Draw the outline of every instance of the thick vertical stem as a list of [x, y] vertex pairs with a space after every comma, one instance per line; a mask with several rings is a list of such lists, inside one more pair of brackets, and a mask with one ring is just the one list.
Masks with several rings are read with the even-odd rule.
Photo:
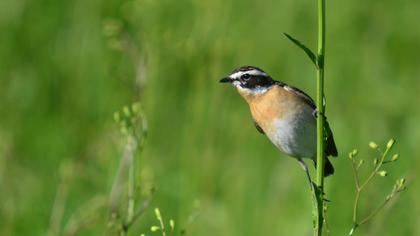
[[317, 95], [316, 102], [318, 115], [317, 116], [317, 179], [316, 177], [318, 190], [317, 204], [318, 210], [317, 208], [318, 215], [315, 220], [315, 228], [314, 235], [318, 236], [322, 236], [322, 231], [324, 216], [323, 206], [324, 178], [324, 157], [325, 153], [324, 140], [324, 121], [325, 117], [324, 113], [325, 111], [323, 101], [324, 103], [324, 69], [325, 47], [325, 0], [317, 0], [318, 8], [318, 41], [317, 64]]

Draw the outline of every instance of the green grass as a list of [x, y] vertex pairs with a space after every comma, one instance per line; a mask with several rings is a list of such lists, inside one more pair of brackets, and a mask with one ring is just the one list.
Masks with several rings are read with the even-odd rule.
[[[75, 163], [75, 171], [68, 185], [69, 190], [63, 217], [65, 223], [73, 212], [95, 195], [109, 193], [117, 169], [123, 142], [113, 121], [113, 112], [139, 99], [144, 105], [149, 124], [149, 135], [142, 161], [142, 184], [156, 186], [157, 190], [151, 209], [133, 228], [134, 235], [149, 231], [149, 226], [156, 223], [152, 208], [158, 205], [165, 219], [172, 218], [183, 227], [198, 201], [198, 217], [186, 228], [190, 235], [302, 235], [311, 233], [311, 201], [305, 177], [296, 161], [279, 153], [267, 139], [255, 131], [247, 106], [233, 89], [218, 84], [218, 80], [239, 65], [249, 64], [262, 67], [276, 79], [301, 88], [314, 98], [316, 80], [311, 62], [283, 37], [283, 32], [288, 32], [314, 49], [316, 44], [316, 1], [168, 1], [98, 1], [0, 1], [0, 207], [0, 235], [45, 235], [59, 181], [59, 165], [64, 161]], [[325, 88], [328, 102], [327, 113], [341, 156], [333, 161], [337, 173], [325, 182], [331, 204], [328, 221], [333, 235], [344, 235], [351, 228], [354, 191], [351, 168], [347, 153], [356, 147], [369, 158], [373, 154], [366, 144], [372, 140], [383, 145], [392, 137], [397, 139], [396, 150], [402, 156], [386, 177], [363, 196], [370, 201], [379, 201], [392, 187], [393, 179], [406, 175], [409, 188], [389, 210], [381, 213], [373, 223], [360, 228], [359, 235], [419, 235], [420, 229], [415, 216], [420, 213], [419, 184], [415, 180], [419, 171], [420, 110], [418, 106], [420, 46], [420, 29], [417, 24], [420, 3], [414, 0], [392, 1], [374, 1], [360, 3], [328, 1], [327, 62]], [[123, 22], [125, 31], [132, 35], [144, 64], [147, 81], [143, 91], [135, 85], [136, 66], [127, 55], [110, 48], [110, 37], [104, 34], [104, 25], [110, 18]], [[102, 234], [106, 226], [106, 216], [88, 228], [82, 235]], [[362, 199], [362, 207], [374, 207]]]

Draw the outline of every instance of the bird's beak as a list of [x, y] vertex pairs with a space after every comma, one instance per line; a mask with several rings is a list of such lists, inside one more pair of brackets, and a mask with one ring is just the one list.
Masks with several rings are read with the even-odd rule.
[[229, 77], [225, 77], [223, 78], [218, 82], [223, 83], [230, 83], [234, 80], [233, 79]]

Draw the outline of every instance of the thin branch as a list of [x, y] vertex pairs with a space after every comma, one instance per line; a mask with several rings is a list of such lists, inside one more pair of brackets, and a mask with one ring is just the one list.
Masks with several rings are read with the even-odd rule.
[[355, 162], [352, 158], [351, 162], [352, 160], [352, 170], [353, 174], [356, 187], [357, 190], [361, 189], [360, 188], [360, 184], [358, 175], [357, 170], [355, 164]]
[[149, 208], [151, 203], [153, 199], [153, 193], [154, 191], [152, 190], [150, 195], [148, 197], [143, 203], [139, 209], [135, 212], [131, 220], [131, 221], [126, 222], [123, 226], [123, 229], [127, 229], [128, 230], [134, 222], [136, 222], [137, 219], [144, 214], [147, 209]]
[[[356, 150], [349, 154], [351, 161], [352, 169], [355, 181], [356, 189], [355, 198], [353, 206], [353, 225], [349, 233], [349, 236], [353, 235], [357, 228], [361, 225], [365, 224], [377, 215], [395, 195], [405, 190], [405, 179], [403, 178], [397, 180], [391, 192], [385, 199], [376, 209], [369, 213], [366, 217], [359, 221], [357, 219], [357, 215], [359, 202], [361, 193], [365, 188], [374, 178], [378, 174], [385, 176], [387, 172], [382, 173], [380, 169], [384, 163], [388, 163], [384, 160], [395, 142], [392, 138], [388, 143], [384, 152], [373, 142], [370, 143], [369, 146], [377, 151], [380, 155], [378, 162], [375, 158], [375, 164], [374, 168], [370, 174], [362, 184], [360, 184], [357, 171], [359, 170], [355, 166], [355, 155], [358, 155]], [[390, 162], [395, 161], [398, 156], [395, 159], [394, 156]], [[393, 156], [398, 155], [397, 153]]]
[[366, 180], [360, 187], [360, 189], [362, 189], [374, 178], [381, 167], [384, 160], [389, 150], [387, 148], [385, 152], [381, 152], [378, 147], [378, 149], [376, 149], [380, 152], [381, 156], [381, 158], [376, 166], [372, 172]]
[[60, 182], [58, 186], [51, 213], [49, 226], [47, 234], [49, 236], [56, 236], [61, 234], [61, 225], [64, 211], [66, 204], [71, 180], [73, 176], [74, 167], [73, 163], [66, 161], [62, 161], [59, 168], [60, 178]]

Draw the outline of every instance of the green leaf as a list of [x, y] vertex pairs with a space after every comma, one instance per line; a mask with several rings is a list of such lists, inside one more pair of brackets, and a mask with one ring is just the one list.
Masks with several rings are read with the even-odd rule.
[[317, 65], [316, 55], [307, 47], [299, 41], [298, 40], [294, 38], [290, 35], [286, 33], [283, 34], [296, 45], [303, 50], [314, 64], [316, 67]]

